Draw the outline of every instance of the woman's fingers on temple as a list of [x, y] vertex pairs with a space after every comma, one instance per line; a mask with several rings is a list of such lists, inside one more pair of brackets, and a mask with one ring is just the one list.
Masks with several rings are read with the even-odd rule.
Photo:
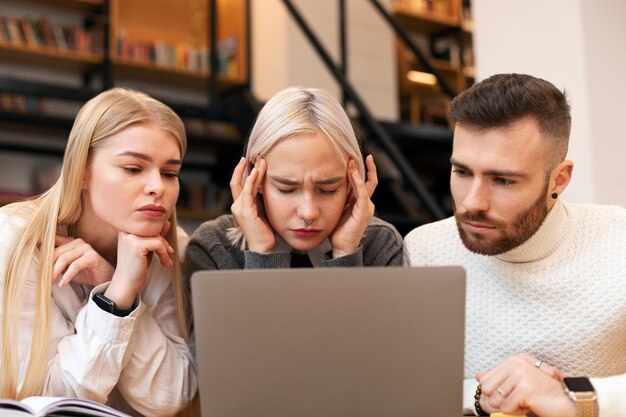
[[263, 180], [267, 169], [267, 163], [264, 158], [259, 157], [255, 166], [257, 168], [258, 172], [257, 177], [254, 183], [254, 187], [253, 191], [254, 195], [256, 195], [260, 186], [261, 186]]
[[378, 184], [377, 169], [372, 155], [371, 154], [366, 157], [367, 178], [366, 187], [370, 197], [373, 195], [374, 191]]
[[244, 199], [243, 201], [250, 197], [254, 197], [254, 193], [255, 185], [257, 179], [259, 175], [258, 167], [255, 166], [252, 170], [249, 175], [246, 179], [243, 187], [240, 194]]
[[242, 157], [233, 172], [230, 183], [231, 192], [233, 199], [237, 199], [242, 190], [242, 186], [241, 184], [243, 176], [247, 163], [246, 158]]
[[369, 199], [370, 196], [365, 183], [363, 181], [358, 173], [353, 171], [350, 176], [352, 184], [353, 190], [356, 200], [360, 199], [365, 198]]

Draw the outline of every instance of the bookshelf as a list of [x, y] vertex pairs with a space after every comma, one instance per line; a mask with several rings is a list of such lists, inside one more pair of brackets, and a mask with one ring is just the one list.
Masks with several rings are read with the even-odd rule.
[[[216, 38], [219, 69], [217, 74], [218, 92], [224, 94], [249, 87], [249, 49], [248, 41], [249, 19], [249, 0], [1, 0], [0, 5], [0, 156], [14, 152], [32, 155], [33, 161], [44, 155], [59, 157], [59, 138], [66, 138], [78, 109], [87, 100], [106, 88], [116, 86], [140, 89], [169, 104], [181, 117], [186, 124], [189, 146], [184, 162], [190, 172], [203, 171], [206, 177], [206, 190], [196, 190], [203, 185], [191, 182], [192, 193], [222, 196], [229, 186], [223, 172], [229, 160], [235, 160], [243, 145], [241, 134], [233, 125], [208, 119], [210, 98], [210, 4], [215, 1], [218, 22]], [[228, 209], [222, 197], [218, 202], [210, 201], [205, 197], [200, 205], [195, 197], [193, 207], [183, 207], [180, 216], [196, 221], [213, 217]], [[29, 194], [29, 190], [18, 190], [14, 194], [0, 200], [0, 205]], [[31, 145], [24, 137], [35, 137], [37, 145]], [[45, 143], [46, 135], [50, 138], [47, 150]]]
[[[209, 69], [209, 3], [205, 0], [154, 0], [150, 2], [143, 0], [110, 0], [110, 53], [114, 74], [121, 76], [147, 78], [156, 82], [170, 81], [179, 85], [188, 85], [206, 88]], [[227, 24], [218, 24], [217, 49], [219, 68], [218, 77], [224, 88], [245, 84], [247, 80], [246, 7], [243, 1], [217, 0], [218, 22], [227, 22]]]
[[[473, 83], [473, 61], [472, 38], [471, 9], [469, 0], [396, 0], [393, 4], [393, 13], [398, 23], [406, 30], [413, 41], [427, 57], [431, 66], [437, 70], [451, 89], [457, 94], [463, 91]], [[399, 40], [396, 45], [401, 119], [412, 123], [445, 124], [450, 100], [445, 94], [436, 79]]]

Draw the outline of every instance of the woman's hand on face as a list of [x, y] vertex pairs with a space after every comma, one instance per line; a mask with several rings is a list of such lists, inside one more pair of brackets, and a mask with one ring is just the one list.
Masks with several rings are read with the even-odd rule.
[[262, 212], [258, 206], [258, 192], [264, 178], [267, 168], [267, 163], [264, 159], [259, 157], [256, 164], [245, 181], [243, 187], [241, 185], [242, 180], [248, 161], [243, 158], [234, 170], [230, 185], [234, 203], [231, 206], [231, 212], [235, 220], [236, 225], [238, 225], [246, 239], [249, 250], [261, 253], [266, 253], [274, 250], [276, 239], [273, 231], [266, 218], [261, 214]]
[[330, 240], [333, 258], [347, 255], [354, 252], [360, 244], [363, 235], [374, 213], [374, 205], [370, 198], [374, 191], [377, 184], [376, 168], [371, 155], [366, 158], [366, 163], [368, 171], [368, 182], [363, 182], [355, 168], [356, 164], [354, 160], [350, 160], [348, 164], [348, 177], [352, 187], [352, 191], [348, 198], [348, 201], [341, 218], [335, 229], [330, 236]]
[[55, 241], [54, 259], [52, 281], [53, 284], [57, 282], [59, 287], [63, 287], [72, 281], [81, 284], [95, 286], [111, 280], [115, 270], [106, 260], [87, 243], [81, 239], [56, 234]]
[[377, 169], [372, 155], [371, 154], [366, 157], [365, 161], [367, 172], [367, 180], [365, 183], [365, 187], [367, 191], [370, 198], [373, 194], [378, 184]]
[[117, 264], [110, 284], [106, 291], [105, 296], [115, 302], [117, 307], [121, 309], [130, 309], [137, 295], [145, 284], [148, 268], [153, 256], [157, 256], [162, 266], [168, 268], [174, 265], [170, 257], [173, 252], [172, 248], [164, 237], [169, 230], [170, 224], [168, 220], [164, 225], [159, 235], [150, 237], [138, 236], [119, 231], [118, 235]]

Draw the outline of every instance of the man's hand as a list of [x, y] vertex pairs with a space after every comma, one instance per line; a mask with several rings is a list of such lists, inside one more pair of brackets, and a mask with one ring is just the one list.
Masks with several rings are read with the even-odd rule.
[[507, 414], [519, 415], [531, 412], [540, 417], [575, 417], [576, 413], [574, 402], [565, 393], [561, 383], [564, 375], [555, 367], [541, 362], [527, 354], [518, 354], [507, 359], [493, 369], [487, 372], [479, 372], [476, 377], [482, 388], [481, 407], [488, 412], [502, 411]]

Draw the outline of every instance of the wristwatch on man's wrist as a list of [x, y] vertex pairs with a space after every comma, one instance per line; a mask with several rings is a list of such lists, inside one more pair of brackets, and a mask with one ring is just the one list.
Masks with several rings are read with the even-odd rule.
[[103, 310], [112, 314], [119, 317], [125, 317], [129, 315], [132, 311], [132, 307], [129, 309], [125, 310], [117, 308], [114, 302], [105, 296], [101, 293], [96, 293], [93, 297], [93, 301]]
[[597, 395], [593, 386], [587, 377], [567, 377], [563, 379], [563, 384], [566, 394], [574, 401], [576, 410], [576, 417], [598, 417]]

